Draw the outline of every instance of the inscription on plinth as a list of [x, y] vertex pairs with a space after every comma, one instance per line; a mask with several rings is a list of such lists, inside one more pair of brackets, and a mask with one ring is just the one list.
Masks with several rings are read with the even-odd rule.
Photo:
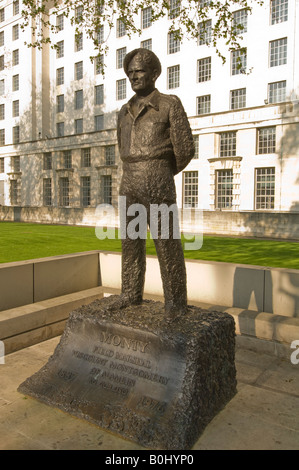
[[[81, 314], [80, 309], [72, 313], [60, 342], [53, 355], [42, 369], [27, 380], [19, 387], [19, 391], [72, 414], [90, 421], [150, 448], [163, 449], [179, 449], [190, 448], [199, 431], [206, 425], [208, 413], [206, 409], [202, 409], [209, 400], [214, 400], [210, 393], [209, 387], [216, 387], [224, 397], [216, 402], [215, 410], [227, 402], [235, 392], [234, 363], [230, 388], [228, 392], [221, 390], [227, 378], [214, 377], [216, 369], [210, 360], [209, 335], [209, 323], [203, 321], [202, 326], [191, 321], [189, 338], [179, 325], [169, 333], [169, 327], [160, 324], [159, 328], [138, 328], [129, 321], [127, 326], [104, 315]], [[219, 371], [224, 371], [220, 352], [216, 358]], [[201, 352], [202, 345], [209, 350], [205, 357]], [[149, 305], [140, 309], [148, 316]], [[211, 344], [215, 345], [215, 333], [213, 331]], [[212, 417], [215, 411], [213, 406], [209, 404]], [[200, 330], [200, 334], [196, 335], [196, 328]], [[142, 320], [136, 320], [141, 327]], [[156, 309], [160, 312], [160, 304]], [[228, 357], [227, 350], [224, 357]]]

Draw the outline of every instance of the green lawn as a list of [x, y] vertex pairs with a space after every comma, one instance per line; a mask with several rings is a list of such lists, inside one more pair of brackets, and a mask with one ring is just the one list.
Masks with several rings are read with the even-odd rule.
[[[102, 241], [96, 237], [94, 227], [85, 227], [54, 225], [46, 225], [23, 223], [0, 222], [0, 263], [10, 262], [85, 251], [96, 250], [121, 251], [121, 240], [106, 239]], [[185, 251], [185, 258], [219, 261], [274, 267], [282, 267], [299, 269], [299, 243], [290, 242], [209, 236], [204, 236], [201, 249], [194, 251]], [[155, 255], [154, 240], [147, 240], [147, 253]]]

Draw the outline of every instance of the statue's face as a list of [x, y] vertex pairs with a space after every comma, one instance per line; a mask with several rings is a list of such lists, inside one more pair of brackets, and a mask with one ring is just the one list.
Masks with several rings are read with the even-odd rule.
[[145, 95], [154, 90], [155, 86], [155, 82], [157, 78], [157, 71], [152, 69], [142, 60], [140, 56], [136, 55], [131, 61], [128, 68], [128, 75], [133, 91], [138, 95]]

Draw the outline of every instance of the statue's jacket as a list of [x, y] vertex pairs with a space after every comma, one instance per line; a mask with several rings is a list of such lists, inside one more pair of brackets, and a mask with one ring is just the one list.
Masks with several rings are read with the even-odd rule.
[[174, 175], [183, 170], [194, 156], [194, 142], [189, 122], [181, 101], [177, 96], [162, 94], [156, 88], [151, 94], [144, 99], [137, 115], [133, 115], [132, 108], [136, 95], [131, 98], [121, 109], [119, 113], [117, 129], [118, 141], [121, 159], [125, 165], [128, 163], [141, 162], [157, 160], [166, 160], [170, 162], [173, 169]]

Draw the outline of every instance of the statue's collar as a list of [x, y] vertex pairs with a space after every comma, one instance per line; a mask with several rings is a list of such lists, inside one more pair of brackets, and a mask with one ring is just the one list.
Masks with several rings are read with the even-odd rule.
[[[145, 109], [144, 108], [149, 106], [153, 108], [157, 111], [159, 110], [159, 100], [160, 94], [159, 92], [156, 88], [155, 90], [143, 99], [139, 100], [141, 101], [141, 109]], [[126, 106], [127, 106], [127, 111], [129, 111], [132, 105], [137, 99], [137, 95], [134, 95], [128, 102]]]

